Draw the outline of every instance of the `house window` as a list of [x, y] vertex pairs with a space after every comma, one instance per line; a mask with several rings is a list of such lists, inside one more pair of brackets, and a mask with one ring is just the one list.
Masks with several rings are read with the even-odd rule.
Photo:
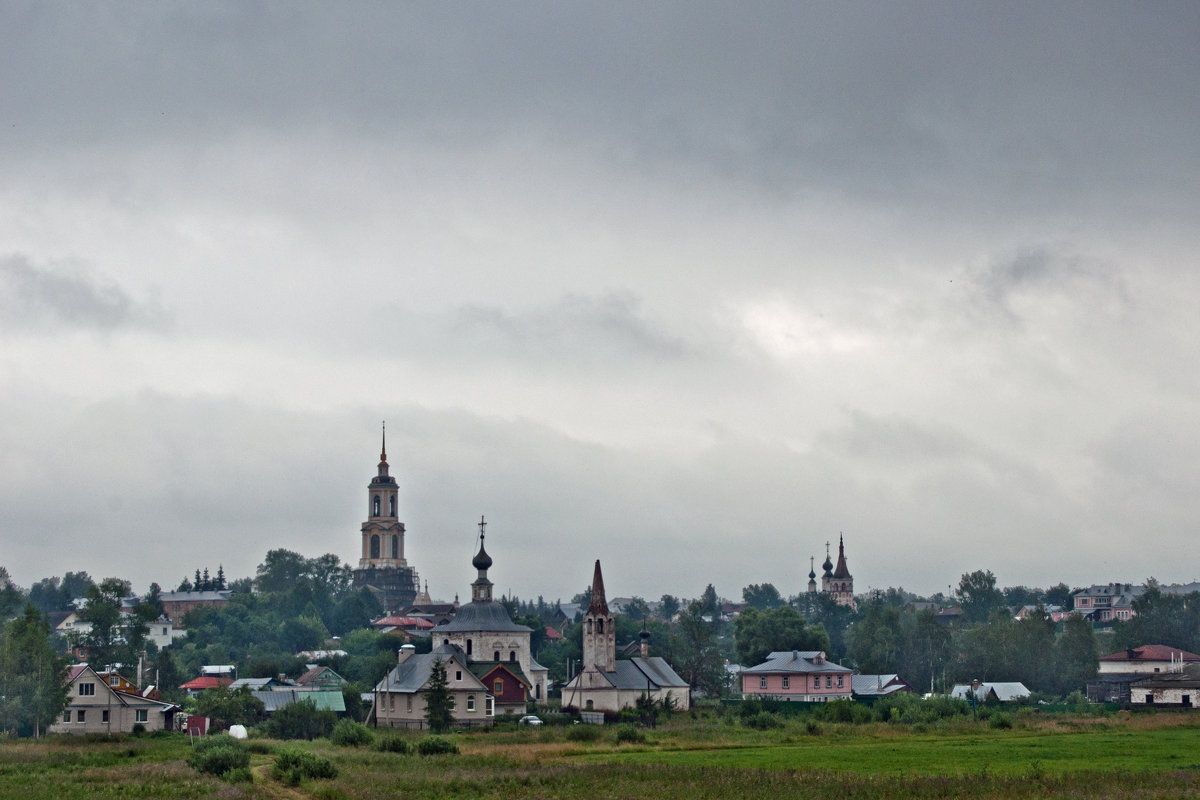
[[95, 696], [95, 684], [91, 682], [87, 682], [78, 684], [78, 696]]
[[412, 712], [413, 708], [413, 699], [412, 695], [406, 695], [406, 712]]
[[108, 677], [108, 686], [120, 686], [120, 681], [119, 676], [113, 675]]
[[105, 724], [109, 723], [110, 719], [110, 711], [106, 709], [101, 711], [101, 722]]
[[146, 723], [148, 720], [148, 709], [135, 709], [135, 723]]
[[765, 690], [767, 687], [767, 676], [761, 676], [759, 682], [759, 688]]
[[63, 723], [71, 723], [71, 710], [66, 710], [63, 714]]
[[469, 695], [467, 698], [467, 705], [466, 710], [469, 712], [474, 712], [476, 707], [476, 700], [475, 695]]
[[494, 683], [493, 689], [495, 695], [502, 695], [504, 688], [504, 684], [502, 679], [497, 679]]
[[390, 693], [388, 697], [389, 699], [389, 710], [394, 712], [395, 708], [395, 695]]
[[79, 710], [77, 713], [77, 723], [85, 723], [85, 710]]
[[790, 676], [782, 676], [782, 688], [786, 690], [790, 688]]
[[825, 684], [826, 688], [832, 688], [832, 676], [826, 676], [825, 680]]
[[844, 685], [843, 680], [844, 682], [844, 678], [841, 674], [837, 678], [837, 687], [842, 689]]
[[486, 716], [494, 716], [494, 698], [491, 696], [486, 696]]
[[457, 681], [461, 681], [462, 679], [462, 671], [460, 670], [456, 670], [455, 675], [455, 680]]

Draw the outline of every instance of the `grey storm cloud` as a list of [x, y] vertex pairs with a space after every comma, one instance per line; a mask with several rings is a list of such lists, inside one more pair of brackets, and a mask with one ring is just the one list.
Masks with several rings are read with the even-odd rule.
[[0, 255], [0, 326], [13, 330], [68, 329], [110, 331], [125, 328], [161, 330], [169, 325], [169, 318], [165, 311], [154, 304], [137, 301], [117, 284], [99, 279], [74, 266], [59, 264], [48, 266], [34, 263], [22, 254]]
[[523, 311], [476, 305], [465, 306], [454, 312], [448, 330], [462, 348], [491, 355], [502, 354], [512, 358], [584, 363], [622, 359], [674, 361], [696, 357], [700, 354], [690, 345], [647, 318], [637, 297], [631, 292], [615, 292], [596, 296], [568, 294], [554, 303]]

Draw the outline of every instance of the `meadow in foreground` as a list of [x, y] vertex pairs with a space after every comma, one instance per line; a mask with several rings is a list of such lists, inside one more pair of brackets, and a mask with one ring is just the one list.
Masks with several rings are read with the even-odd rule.
[[[1024, 719], [1008, 730], [967, 722], [917, 732], [897, 726], [825, 724], [817, 728], [795, 721], [768, 731], [747, 729], [714, 717], [683, 717], [652, 731], [639, 732], [643, 741], [619, 745], [612, 727], [582, 736], [571, 728], [513, 729], [453, 735], [459, 754], [428, 756], [379, 751], [370, 747], [338, 747], [325, 740], [302, 744], [252, 741], [249, 773], [232, 782], [197, 772], [186, 764], [190, 748], [186, 737], [101, 740], [58, 739], [0, 743], [0, 797], [27, 800], [85, 798], [306, 798], [370, 800], [377, 798], [664, 798], [921, 798], [1200, 797], [1200, 720], [1184, 715], [1162, 714], [1144, 717]], [[289, 783], [271, 775], [271, 764], [281, 750], [297, 747], [329, 760], [338, 768], [336, 778]]]

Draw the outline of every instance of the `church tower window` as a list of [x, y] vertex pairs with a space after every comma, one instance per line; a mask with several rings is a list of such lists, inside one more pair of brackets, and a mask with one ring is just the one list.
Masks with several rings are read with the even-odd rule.
[[399, 559], [399, 538], [396, 534], [391, 537], [391, 558], [395, 559]]
[[466, 643], [466, 653], [468, 656], [472, 655], [473, 650], [472, 649], [472, 640], [467, 638]]
[[378, 535], [372, 535], [370, 542], [370, 558], [377, 559], [380, 557], [380, 540]]
[[390, 516], [395, 517], [397, 513], [396, 510], [396, 500], [395, 496], [389, 497]]
[[380, 516], [380, 499], [378, 495], [373, 498], [373, 516]]

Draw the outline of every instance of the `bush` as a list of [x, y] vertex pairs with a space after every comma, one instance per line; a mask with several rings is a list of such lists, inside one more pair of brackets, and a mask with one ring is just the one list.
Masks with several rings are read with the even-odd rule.
[[756, 729], [763, 730], [779, 727], [782, 725], [781, 721], [772, 713], [765, 711], [761, 711], [751, 717], [742, 717], [742, 723], [744, 726]]
[[135, 737], [139, 737], [143, 736], [146, 732], [146, 728], [144, 724], [140, 723], [135, 723], [131, 730], [131, 735]]
[[593, 742], [599, 740], [601, 733], [601, 729], [599, 726], [587, 724], [579, 724], [569, 728], [566, 734], [566, 738], [570, 741], [583, 742]]
[[989, 721], [990, 728], [998, 729], [1011, 729], [1013, 725], [1011, 717], [1006, 714], [997, 712], [992, 715]]
[[334, 745], [356, 747], [370, 744], [374, 738], [369, 728], [361, 723], [346, 719], [342, 719], [335, 724], [330, 734], [330, 740]]
[[217, 735], [200, 739], [193, 747], [187, 758], [187, 763], [197, 771], [222, 777], [234, 770], [249, 767], [250, 757], [249, 751], [239, 742], [226, 735]]
[[458, 754], [459, 751], [456, 744], [449, 740], [441, 737], [432, 736], [421, 739], [417, 746], [417, 751], [420, 755], [425, 756], [445, 754]]
[[330, 779], [337, 776], [338, 771], [331, 761], [317, 756], [309, 752], [291, 748], [282, 751], [277, 755], [271, 769], [271, 773], [274, 778], [293, 786], [298, 785], [303, 779]]
[[309, 740], [329, 736], [337, 720], [336, 714], [331, 710], [318, 710], [312, 700], [306, 699], [285, 706], [274, 712], [262, 727], [269, 737], [280, 739], [305, 739]]
[[408, 754], [410, 751], [410, 746], [404, 739], [397, 736], [392, 736], [386, 735], [380, 737], [375, 743], [375, 749], [381, 752], [386, 752], [402, 754]]
[[805, 720], [804, 727], [805, 733], [809, 735], [818, 736], [822, 734], [822, 729], [820, 724], [815, 720], [810, 718], [810, 719]]
[[617, 745], [626, 743], [637, 744], [643, 744], [647, 741], [644, 733], [635, 726], [630, 724], [623, 724], [618, 727], [616, 734], [616, 741]]

